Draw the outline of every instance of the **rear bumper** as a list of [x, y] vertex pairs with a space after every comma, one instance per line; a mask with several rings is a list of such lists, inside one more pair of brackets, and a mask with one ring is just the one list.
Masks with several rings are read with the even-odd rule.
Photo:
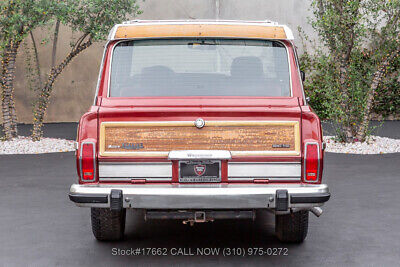
[[85, 185], [73, 184], [70, 189], [69, 198], [79, 206], [86, 207], [102, 207], [107, 208], [111, 207], [110, 195], [112, 190], [122, 192], [121, 208], [152, 209], [265, 209], [286, 210], [290, 208], [296, 208], [307, 209], [320, 206], [330, 198], [329, 188], [326, 184], [316, 185], [294, 184], [282, 184], [264, 185], [252, 184], [218, 185], [117, 185], [106, 184], [98, 185]]

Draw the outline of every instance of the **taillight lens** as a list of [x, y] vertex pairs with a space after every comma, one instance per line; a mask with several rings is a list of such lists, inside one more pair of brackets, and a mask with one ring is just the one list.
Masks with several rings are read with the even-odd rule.
[[80, 158], [81, 168], [81, 177], [82, 181], [86, 181], [86, 182], [95, 180], [95, 172], [96, 168], [95, 155], [95, 147], [93, 143], [82, 143], [81, 148]]
[[304, 176], [304, 180], [307, 182], [315, 183], [319, 181], [319, 145], [316, 143], [307, 143], [305, 146], [305, 157]]

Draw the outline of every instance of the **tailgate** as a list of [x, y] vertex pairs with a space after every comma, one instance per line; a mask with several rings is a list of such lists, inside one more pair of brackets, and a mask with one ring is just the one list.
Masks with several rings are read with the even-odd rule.
[[[148, 105], [146, 101], [140, 101], [134, 106], [104, 106], [99, 109], [99, 173], [100, 181], [107, 182], [121, 181], [140, 182], [182, 182], [181, 168], [189, 166], [195, 169], [193, 175], [203, 176], [203, 168], [219, 168], [219, 177], [215, 174], [209, 179], [186, 179], [185, 181], [213, 182], [284, 181], [299, 181], [301, 177], [301, 140], [300, 136], [301, 126], [301, 112], [296, 99], [291, 98], [278, 105], [276, 101], [265, 101], [245, 100], [235, 101], [241, 105], [226, 105], [223, 99], [216, 103], [212, 101], [198, 100], [198, 105], [189, 105], [181, 101], [176, 101], [173, 105], [159, 104]], [[177, 160], [169, 160], [168, 156], [171, 151], [228, 151], [232, 157], [206, 162], [207, 158], [198, 161], [184, 162]], [[198, 118], [205, 122], [198, 128], [195, 122]]]

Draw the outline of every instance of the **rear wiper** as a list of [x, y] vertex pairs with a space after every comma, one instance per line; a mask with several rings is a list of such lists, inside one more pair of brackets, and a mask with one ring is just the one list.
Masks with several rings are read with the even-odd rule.
[[188, 48], [193, 49], [198, 49], [215, 50], [216, 48], [216, 43], [199, 42], [191, 42], [193, 43], [188, 43]]
[[188, 43], [188, 45], [216, 45], [216, 43], [201, 42], [196, 43], [192, 42], [193, 43]]

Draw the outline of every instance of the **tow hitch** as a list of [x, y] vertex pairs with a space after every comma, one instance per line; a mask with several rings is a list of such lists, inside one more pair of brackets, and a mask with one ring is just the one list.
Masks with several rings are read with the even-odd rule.
[[194, 211], [183, 210], [173, 211], [158, 211], [150, 210], [145, 212], [145, 220], [158, 219], [175, 219], [182, 220], [183, 224], [189, 224], [192, 226], [196, 223], [212, 222], [217, 219], [255, 219], [255, 210], [236, 210], [232, 211], [226, 210], [216, 210]]
[[196, 211], [194, 214], [194, 219], [183, 220], [182, 223], [185, 224], [189, 223], [191, 227], [192, 226], [195, 224], [193, 223], [203, 223], [209, 221], [214, 221], [214, 219], [212, 218], [206, 219], [206, 215], [204, 211]]

